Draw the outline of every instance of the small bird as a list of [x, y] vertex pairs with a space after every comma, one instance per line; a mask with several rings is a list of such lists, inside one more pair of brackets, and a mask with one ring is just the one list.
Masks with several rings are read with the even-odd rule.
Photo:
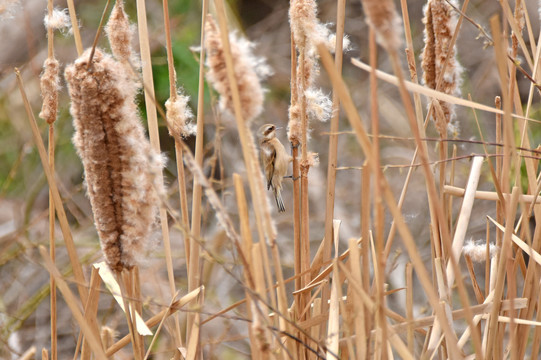
[[293, 159], [286, 151], [283, 145], [276, 137], [276, 130], [281, 129], [272, 124], [265, 124], [260, 127], [257, 133], [259, 138], [261, 160], [262, 161], [267, 182], [267, 189], [272, 188], [275, 197], [279, 212], [284, 212], [285, 210], [281, 194], [282, 182], [287, 172], [288, 166]]

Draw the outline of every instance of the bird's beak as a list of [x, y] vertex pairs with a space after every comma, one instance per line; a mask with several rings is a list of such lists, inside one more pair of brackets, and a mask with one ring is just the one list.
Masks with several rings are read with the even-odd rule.
[[284, 128], [283, 127], [276, 127], [275, 130], [279, 130]]

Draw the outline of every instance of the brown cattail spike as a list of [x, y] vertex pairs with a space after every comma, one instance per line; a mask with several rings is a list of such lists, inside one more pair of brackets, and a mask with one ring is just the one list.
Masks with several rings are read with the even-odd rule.
[[397, 13], [393, 0], [362, 0], [363, 8], [366, 14], [368, 23], [375, 31], [377, 41], [388, 51], [397, 51], [401, 43], [401, 32], [400, 19]]
[[[234, 34], [230, 36], [231, 53], [234, 59], [234, 72], [236, 77], [240, 99], [243, 119], [246, 121], [251, 121], [261, 113], [263, 106], [264, 91], [260, 82], [272, 73], [271, 69], [267, 66], [265, 59], [254, 56], [252, 52], [253, 44], [245, 39], [242, 39]], [[207, 76], [208, 81], [216, 90], [220, 95], [219, 105], [221, 109], [233, 115], [234, 111], [231, 89], [227, 76], [227, 72], [224, 51], [220, 32], [214, 19], [209, 15], [206, 21], [206, 29], [205, 46], [207, 53], [206, 65], [208, 69]]]
[[71, 99], [71, 113], [74, 120], [75, 134], [73, 140], [84, 166], [86, 183], [101, 244], [107, 263], [112, 269], [117, 271], [134, 266], [145, 254], [158, 208], [160, 187], [156, 175], [160, 173], [161, 162], [159, 155], [154, 152], [145, 136], [135, 102], [138, 86], [125, 66], [96, 48], [92, 68], [88, 70], [89, 49], [75, 63], [67, 67], [65, 73]]
[[58, 92], [60, 88], [59, 69], [59, 62], [53, 57], [45, 60], [44, 65], [44, 69], [40, 79], [40, 84], [43, 101], [41, 112], [40, 111], [39, 116], [50, 124], [54, 123], [57, 117], [58, 99]]
[[134, 30], [124, 10], [124, 5], [123, 0], [117, 0], [109, 18], [108, 22], [105, 29], [114, 57], [120, 61], [127, 62], [131, 60], [132, 56], [131, 40], [132, 40], [134, 34]]
[[[456, 17], [451, 6], [444, 0], [429, 0], [424, 9], [425, 15], [423, 21], [425, 25], [425, 46], [422, 56], [423, 80], [425, 84], [431, 88], [436, 89], [439, 80], [440, 82], [439, 90], [447, 94], [458, 96], [460, 93], [461, 73], [462, 69], [456, 58], [456, 52], [454, 46], [451, 48], [451, 42], [456, 26]], [[453, 105], [445, 102], [439, 102], [444, 116], [442, 120], [437, 111], [435, 113], [436, 126], [441, 135], [449, 128], [455, 133], [459, 131], [453, 121], [455, 114]], [[445, 69], [443, 73], [443, 67], [446, 62]]]

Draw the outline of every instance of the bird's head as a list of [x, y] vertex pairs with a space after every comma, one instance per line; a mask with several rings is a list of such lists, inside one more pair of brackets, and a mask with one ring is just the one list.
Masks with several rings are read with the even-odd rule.
[[281, 128], [279, 128], [272, 124], [265, 124], [260, 127], [257, 133], [259, 138], [263, 140], [264, 139], [268, 140], [274, 138], [276, 135], [276, 130]]

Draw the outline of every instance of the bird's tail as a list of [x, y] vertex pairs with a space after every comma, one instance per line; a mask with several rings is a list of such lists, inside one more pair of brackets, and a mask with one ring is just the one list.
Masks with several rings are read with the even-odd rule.
[[278, 188], [274, 188], [274, 193], [278, 209], [279, 212], [285, 212], [285, 207], [282, 198], [281, 194], [281, 190]]

